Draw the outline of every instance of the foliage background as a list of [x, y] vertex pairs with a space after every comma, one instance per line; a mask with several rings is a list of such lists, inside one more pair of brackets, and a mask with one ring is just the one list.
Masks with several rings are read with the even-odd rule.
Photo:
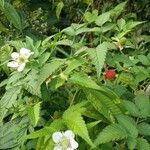
[[[0, 77], [1, 81], [0, 86], [0, 149], [38, 149], [52, 150], [53, 144], [51, 138], [51, 134], [58, 130], [72, 129], [76, 134], [81, 150], [93, 148], [97, 149], [115, 149], [119, 150], [126, 149], [130, 149], [149, 150], [150, 132], [150, 113], [149, 109], [150, 105], [149, 94], [148, 90], [150, 78], [150, 55], [149, 51], [150, 45], [149, 27], [150, 9], [150, 0], [139, 1], [129, 0], [120, 14], [114, 15], [112, 20], [106, 20], [102, 26], [107, 27], [109, 22], [115, 25], [120, 25], [120, 29], [108, 27], [108, 31], [98, 32], [95, 27], [99, 27], [99, 24], [91, 21], [94, 16], [94, 9], [98, 10], [99, 15], [114, 9], [115, 6], [126, 1], [118, 0], [73, 0], [75, 1], [67, 0], [62, 1], [58, 0], [4, 0], [0, 0]], [[17, 51], [24, 46], [32, 50], [35, 54], [33, 59], [25, 71], [21, 74], [11, 70], [7, 67], [7, 63], [13, 50]], [[103, 74], [107, 69], [115, 69], [118, 75], [113, 81], [106, 80]], [[122, 37], [126, 39], [122, 41], [123, 50], [119, 50], [119, 48], [111, 43], [116, 42], [114, 38], [122, 33], [122, 29], [127, 33]], [[95, 60], [95, 52], [99, 53], [99, 49], [104, 50], [98, 56], [100, 61]], [[125, 20], [125, 26], [128, 22], [131, 27], [128, 33], [128, 27], [121, 29]], [[71, 31], [73, 22], [78, 26], [73, 26], [76, 31], [75, 35]], [[89, 28], [96, 31], [92, 34], [88, 32]], [[87, 13], [93, 11], [92, 17]], [[107, 46], [109, 50], [105, 49]]]

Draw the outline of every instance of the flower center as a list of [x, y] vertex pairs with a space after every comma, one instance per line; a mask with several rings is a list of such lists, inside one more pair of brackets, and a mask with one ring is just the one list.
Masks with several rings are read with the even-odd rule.
[[27, 58], [26, 58], [23, 56], [19, 56], [17, 61], [19, 62], [17, 63], [23, 64], [21, 63], [26, 63], [27, 62]]
[[64, 150], [68, 148], [69, 146], [70, 148], [70, 140], [65, 137], [63, 137], [60, 143], [60, 144], [63, 149]]

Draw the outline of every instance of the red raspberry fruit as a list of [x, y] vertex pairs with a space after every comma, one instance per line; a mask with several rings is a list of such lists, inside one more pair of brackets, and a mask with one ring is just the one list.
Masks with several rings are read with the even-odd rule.
[[105, 74], [105, 79], [109, 80], [113, 80], [116, 76], [116, 71], [113, 69], [109, 69], [111, 70], [106, 70], [104, 76]]

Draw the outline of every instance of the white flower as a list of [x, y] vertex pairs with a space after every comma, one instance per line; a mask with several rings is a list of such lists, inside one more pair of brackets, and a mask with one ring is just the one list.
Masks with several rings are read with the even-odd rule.
[[7, 64], [7, 66], [13, 68], [17, 68], [18, 72], [24, 71], [23, 70], [25, 66], [28, 61], [28, 58], [33, 54], [35, 53], [33, 51], [32, 53], [29, 49], [23, 48], [21, 48], [19, 54], [18, 52], [14, 52], [11, 54], [12, 60], [12, 61]]
[[74, 150], [78, 148], [78, 143], [74, 140], [75, 136], [73, 132], [70, 130], [68, 130], [64, 132], [57, 132], [53, 133], [52, 138], [53, 140], [56, 144], [54, 148], [54, 150]]

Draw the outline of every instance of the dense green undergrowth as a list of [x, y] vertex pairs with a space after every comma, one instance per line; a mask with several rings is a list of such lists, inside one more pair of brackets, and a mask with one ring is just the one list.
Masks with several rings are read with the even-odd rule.
[[[150, 55], [149, 51], [150, 41], [148, 23], [149, 11], [148, 9], [149, 1], [137, 2], [132, 3], [132, 1], [125, 2], [117, 1], [94, 1], [90, 0], [76, 1], [55, 1], [29, 0], [25, 1], [21, 0], [0, 0], [0, 80], [0, 149], [23, 150], [52, 150], [58, 146], [66, 148], [58, 150], [67, 150], [66, 146], [72, 139], [68, 141], [63, 140], [59, 143], [55, 142], [54, 133], [59, 132], [64, 132], [70, 130], [75, 134], [75, 140], [77, 141], [79, 150], [88, 150], [92, 149], [97, 150], [150, 150], [150, 84]], [[69, 143], [70, 147], [74, 144]], [[74, 150], [75, 148], [69, 149]]]

